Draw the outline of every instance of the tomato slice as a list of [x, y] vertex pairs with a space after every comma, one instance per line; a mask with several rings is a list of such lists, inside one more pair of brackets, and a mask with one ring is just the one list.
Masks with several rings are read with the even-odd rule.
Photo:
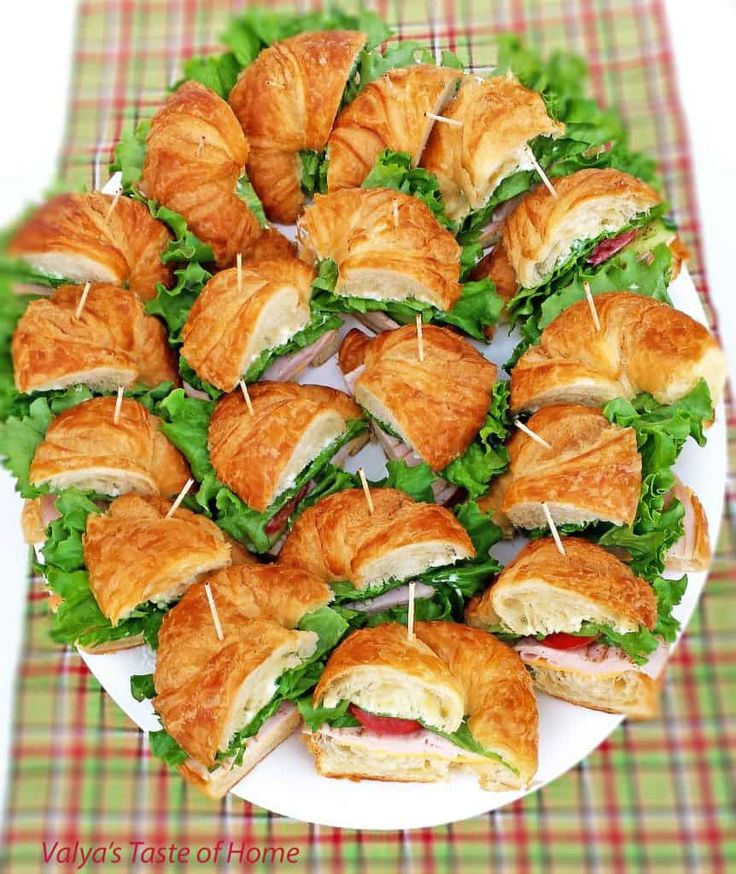
[[393, 717], [379, 716], [366, 712], [354, 704], [350, 704], [349, 709], [350, 713], [359, 721], [364, 728], [377, 734], [403, 735], [422, 730], [422, 726], [419, 722], [412, 720]]
[[290, 517], [300, 500], [304, 497], [308, 490], [310, 484], [307, 484], [267, 523], [264, 529], [265, 533], [270, 536], [281, 530], [287, 523]]
[[588, 646], [596, 640], [596, 636], [578, 636], [566, 633], [560, 632], [549, 635], [543, 639], [542, 643], [555, 649], [564, 650], [569, 650]]

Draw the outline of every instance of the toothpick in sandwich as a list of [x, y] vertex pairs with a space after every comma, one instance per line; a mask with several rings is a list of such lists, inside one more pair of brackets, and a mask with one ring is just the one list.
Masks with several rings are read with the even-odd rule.
[[194, 479], [189, 478], [172, 504], [165, 516], [166, 519], [172, 518], [175, 513], [178, 509], [194, 483]]
[[211, 588], [210, 583], [206, 581], [204, 588], [211, 614], [216, 634], [219, 641], [224, 641], [224, 635], [218, 611]]
[[409, 596], [407, 620], [407, 637], [409, 641], [413, 641], [415, 636], [414, 629], [415, 605], [415, 594], [416, 582], [409, 582]]
[[529, 160], [533, 165], [535, 170], [540, 177], [543, 183], [550, 193], [555, 198], [559, 197], [556, 190], [545, 172], [537, 160], [530, 146], [527, 146], [526, 153]]
[[105, 224], [108, 223], [117, 204], [122, 194], [122, 188], [115, 195], [106, 215], [104, 219]]
[[75, 319], [79, 319], [81, 315], [87, 300], [88, 295], [91, 287], [91, 282], [86, 282], [79, 300], [75, 313]]
[[358, 471], [370, 515], [373, 515], [374, 511], [374, 505], [372, 497], [365, 473], [364, 469], [360, 468]]
[[459, 127], [463, 127], [463, 122], [459, 120], [450, 118], [430, 112], [425, 112], [425, 117], [432, 119], [437, 122], [445, 123], [451, 126]]
[[117, 426], [120, 422], [124, 391], [124, 386], [119, 386], [117, 390], [117, 394], [115, 406], [114, 410], [113, 423]]
[[589, 281], [584, 281], [583, 285], [586, 297], [593, 321], [597, 332], [601, 332], [601, 324], [590, 286]]
[[250, 396], [244, 379], [239, 380], [239, 385], [244, 398], [245, 403], [249, 413], [251, 416], [254, 414], [254, 410]]
[[423, 324], [421, 313], [417, 313], [416, 318], [417, 339], [418, 349], [418, 358], [420, 362], [424, 362]]
[[541, 505], [552, 536], [558, 551], [562, 556], [566, 555], [565, 549], [549, 509], [546, 502], [542, 502]]
[[547, 449], [551, 451], [552, 447], [546, 440], [531, 429], [518, 419], [514, 421], [514, 425], [533, 440]]

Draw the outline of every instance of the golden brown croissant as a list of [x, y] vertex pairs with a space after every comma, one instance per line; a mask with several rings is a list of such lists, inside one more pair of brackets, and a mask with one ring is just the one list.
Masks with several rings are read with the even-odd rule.
[[15, 233], [9, 244], [9, 253], [22, 259], [40, 271], [73, 281], [125, 284], [146, 301], [156, 296], [156, 283], [171, 284], [171, 269], [161, 263], [160, 257], [172, 237], [166, 226], [152, 217], [146, 205], [132, 199], [94, 192], [86, 194], [60, 194], [42, 205]]
[[527, 153], [528, 143], [538, 136], [560, 136], [564, 131], [564, 125], [550, 118], [540, 94], [525, 87], [511, 77], [501, 76], [480, 80], [471, 75], [466, 75], [457, 95], [442, 114], [452, 122], [434, 124], [420, 164], [436, 176], [442, 193], [447, 215], [458, 221], [470, 212], [484, 206], [502, 180], [518, 170], [533, 168]]
[[163, 605], [177, 600], [199, 575], [230, 565], [231, 549], [220, 529], [207, 518], [180, 507], [169, 519], [165, 517], [173, 504], [164, 498], [127, 494], [114, 500], [104, 515], [89, 515], [83, 542], [85, 564], [88, 570], [90, 588], [103, 614], [116, 626], [138, 606], [150, 601]]
[[[538, 714], [530, 680], [517, 654], [485, 632], [452, 622], [417, 622], [415, 639], [408, 640], [406, 627], [390, 623], [352, 633], [332, 654], [312, 698], [314, 705], [332, 708], [345, 699], [360, 710], [359, 720], [375, 715], [417, 721], [416, 730], [398, 737], [373, 730], [368, 720], [363, 728], [340, 728], [325, 724], [307, 737], [318, 771], [325, 776], [396, 781], [431, 782], [447, 778], [453, 766], [468, 767], [478, 774], [483, 789], [519, 788], [528, 784], [537, 770]], [[462, 724], [465, 715], [471, 735], [492, 757], [468, 751], [438, 736], [435, 732], [454, 733]]]
[[430, 568], [443, 566], [475, 557], [475, 551], [466, 531], [450, 511], [437, 505], [415, 502], [402, 491], [389, 488], [371, 489], [373, 513], [367, 506], [362, 489], [347, 489], [324, 498], [304, 511], [297, 520], [285, 541], [279, 557], [279, 563], [303, 568], [326, 582], [349, 581], [357, 590], [383, 585], [390, 580], [410, 579]]
[[714, 405], [720, 401], [726, 376], [725, 356], [708, 330], [686, 314], [652, 298], [628, 292], [613, 292], [595, 296], [595, 304], [601, 327], [597, 331], [587, 301], [580, 301], [562, 312], [543, 332], [539, 344], [530, 348], [521, 356], [511, 375], [511, 405], [514, 410], [535, 409], [551, 403], [572, 402], [599, 405], [617, 397], [633, 398], [639, 392], [649, 392], [659, 403], [670, 404], [688, 394], [702, 378], [708, 385]]
[[174, 352], [167, 346], [164, 326], [154, 317], [145, 315], [141, 300], [135, 293], [112, 285], [90, 285], [83, 308], [77, 318], [77, 312], [83, 292], [82, 285], [59, 286], [49, 298], [32, 301], [19, 321], [12, 338], [11, 348], [15, 383], [20, 392], [48, 391], [82, 383], [101, 391], [113, 390], [120, 385], [129, 387], [137, 383], [152, 387], [166, 381], [179, 382]]
[[428, 64], [418, 64], [390, 71], [386, 75], [371, 83], [338, 115], [327, 145], [328, 168], [327, 173], [328, 191], [359, 187], [371, 170], [379, 153], [385, 149], [409, 153], [414, 167], [418, 163], [434, 121], [431, 116], [440, 113], [453, 92], [458, 79], [461, 75], [460, 71]]
[[300, 34], [277, 43], [262, 51], [256, 60], [245, 69], [230, 94], [229, 101], [248, 139], [250, 147], [247, 164], [248, 176], [263, 204], [266, 215], [273, 221], [288, 224], [294, 222], [304, 206], [304, 195], [301, 189], [302, 168], [299, 152], [303, 150], [320, 151], [325, 147], [342, 98], [347, 80], [366, 39], [364, 34], [353, 31], [320, 31]]
[[278, 496], [293, 486], [298, 476], [322, 451], [345, 433], [347, 421], [361, 418], [361, 410], [348, 395], [330, 387], [292, 383], [262, 382], [252, 385], [249, 391], [253, 412], [251, 416], [240, 391], [226, 396], [218, 403], [210, 423], [208, 439], [211, 462], [219, 478], [250, 506], [260, 512], [264, 512]]
[[599, 410], [571, 404], [546, 407], [528, 419], [527, 426], [552, 447], [547, 448], [520, 431], [514, 432], [508, 444], [510, 463], [508, 478], [504, 478], [502, 511], [516, 527], [531, 529], [547, 526], [542, 503], [546, 504], [557, 525], [600, 520], [620, 525], [632, 523], [635, 519], [641, 488], [641, 461], [634, 430], [609, 423]]
[[198, 376], [225, 391], [233, 390], [254, 361], [266, 350], [281, 346], [307, 326], [311, 319], [310, 302], [315, 271], [305, 263], [291, 257], [245, 265], [240, 272], [235, 268], [218, 272], [207, 284], [193, 305], [183, 331], [182, 355]]
[[634, 217], [647, 213], [662, 201], [657, 191], [642, 181], [615, 168], [581, 170], [554, 181], [555, 197], [541, 185], [522, 198], [503, 224], [502, 242], [519, 285], [524, 288], [533, 288], [543, 283], [557, 266], [565, 262], [578, 241], [593, 239], [605, 233], [611, 234], [626, 226]]
[[333, 259], [339, 268], [335, 294], [381, 300], [400, 300], [414, 299], [448, 311], [462, 294], [459, 279], [461, 249], [452, 234], [439, 225], [429, 208], [416, 198], [392, 189], [345, 189], [326, 195], [316, 195], [314, 204], [307, 208], [298, 223], [301, 256], [306, 260]]
[[[609, 643], [592, 628], [592, 636], [579, 636], [577, 647], [570, 635], [579, 634], [584, 624], [610, 628], [618, 634], [636, 633], [643, 629], [654, 630], [657, 619], [657, 598], [649, 584], [603, 548], [580, 538], [565, 537], [565, 555], [560, 554], [552, 538], [543, 538], [529, 543], [483, 595], [472, 600], [466, 611], [466, 619], [471, 625], [496, 628], [517, 636], [514, 647], [529, 669], [536, 686], [549, 694], [582, 706], [642, 718], [655, 716], [668, 648], [662, 643], [643, 664], [636, 664], [620, 648]], [[554, 639], [567, 644], [560, 649]]]
[[189, 468], [181, 454], [159, 430], [161, 421], [136, 400], [126, 399], [121, 404], [119, 422], [114, 421], [116, 398], [102, 397], [89, 400], [65, 410], [52, 421], [42, 443], [37, 448], [30, 468], [29, 481], [36, 486], [47, 484], [55, 491], [75, 487], [113, 496], [129, 492], [147, 495], [176, 496], [189, 477]]
[[[386, 424], [434, 470], [439, 471], [464, 452], [476, 436], [486, 418], [490, 402], [490, 393], [496, 378], [496, 368], [468, 342], [449, 329], [428, 325], [423, 328], [423, 361], [419, 360], [417, 331], [415, 326], [407, 326], [382, 333], [365, 343], [360, 362], [363, 368], [353, 385], [355, 400], [378, 421]], [[353, 337], [361, 332], [354, 331], [346, 336], [344, 343], [348, 348], [354, 343]], [[341, 352], [341, 365], [347, 362]]]
[[[153, 118], [146, 145], [146, 155], [140, 187], [145, 194], [182, 215], [195, 235], [211, 247], [219, 268], [235, 264], [237, 252], [245, 258], [262, 234], [257, 218], [236, 192], [236, 184], [242, 174], [248, 153], [248, 145], [236, 118], [227, 103], [210, 90], [195, 82], [186, 82], [169, 96], [164, 106]], [[289, 255], [290, 243], [281, 237], [280, 254]], [[271, 246], [277, 232], [269, 231]]]
[[160, 630], [154, 679], [156, 694], [153, 704], [167, 730], [190, 756], [181, 769], [182, 775], [212, 797], [220, 797], [274, 747], [292, 732], [300, 719], [293, 705], [286, 703], [245, 746], [245, 755], [240, 766], [218, 759], [218, 754], [227, 750], [236, 731], [248, 725], [256, 714], [273, 699], [275, 683], [286, 670], [297, 666], [315, 651], [316, 635], [312, 632], [294, 630], [305, 614], [327, 605], [332, 597], [330, 588], [299, 569], [255, 565], [224, 569], [207, 578], [224, 637], [218, 638], [203, 581], [190, 588], [164, 619]]

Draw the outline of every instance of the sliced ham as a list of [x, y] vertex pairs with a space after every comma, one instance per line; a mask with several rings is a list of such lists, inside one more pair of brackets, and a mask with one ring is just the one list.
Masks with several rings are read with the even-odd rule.
[[665, 568], [675, 570], [697, 570], [706, 569], [710, 560], [710, 548], [707, 518], [701, 503], [693, 491], [678, 479], [666, 497], [665, 503], [668, 507], [673, 500], [679, 500], [684, 507], [683, 535], [668, 551], [665, 561]]
[[337, 330], [330, 330], [321, 335], [316, 341], [309, 345], [292, 353], [280, 357], [271, 364], [264, 373], [262, 379], [273, 381], [289, 381], [297, 378], [309, 366], [314, 363], [322, 363], [326, 360], [324, 356], [336, 342]]
[[345, 383], [351, 394], [354, 393], [355, 384], [357, 380], [364, 371], [366, 366], [361, 365], [360, 366], [351, 371], [343, 375]]
[[637, 665], [619, 648], [597, 642], [571, 650], [555, 649], [532, 637], [526, 637], [515, 642], [514, 647], [524, 663], [529, 664], [542, 660], [559, 670], [576, 671], [592, 674], [617, 674], [627, 671], [639, 671], [653, 678], [659, 676], [667, 660], [668, 648], [663, 642], [652, 654], [645, 665]]
[[[372, 615], [394, 607], [405, 606], [409, 601], [409, 586], [406, 584], [371, 599], [350, 602], [345, 604], [346, 608]], [[415, 600], [431, 597], [435, 594], [434, 588], [421, 582], [415, 582]]]
[[585, 262], [593, 266], [597, 266], [609, 259], [631, 242], [636, 237], [638, 232], [635, 228], [613, 238], [606, 239], [600, 242], [587, 258]]
[[[386, 454], [390, 459], [404, 461], [408, 467], [414, 467], [424, 462], [422, 458], [404, 442], [385, 431], [374, 423], [373, 428], [374, 433], [383, 447]], [[435, 502], [444, 505], [458, 492], [458, 487], [442, 478], [438, 478], [433, 484], [432, 488]]]
[[506, 218], [511, 214], [527, 192], [523, 192], [499, 205], [494, 211], [489, 224], [484, 228], [479, 242], [484, 249], [496, 242], [500, 236], [503, 224]]
[[376, 333], [380, 333], [386, 331], [393, 330], [399, 327], [399, 323], [390, 317], [386, 313], [379, 311], [370, 311], [363, 314], [355, 314], [356, 319]]
[[191, 398], [196, 399], [207, 401], [210, 400], [209, 396], [203, 391], [196, 389], [187, 382], [183, 380], [183, 387], [186, 395]]
[[318, 733], [323, 737], [349, 741], [352, 746], [362, 748], [367, 751], [389, 753], [399, 755], [420, 755], [425, 752], [441, 755], [453, 760], [458, 759], [466, 760], [474, 754], [462, 749], [450, 741], [427, 729], [402, 735], [380, 735], [358, 727], [350, 728], [346, 727], [338, 728], [323, 724]]

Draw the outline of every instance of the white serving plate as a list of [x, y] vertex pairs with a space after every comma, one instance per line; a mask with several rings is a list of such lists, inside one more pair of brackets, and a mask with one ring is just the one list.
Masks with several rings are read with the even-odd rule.
[[[576, 765], [601, 743], [621, 723], [621, 717], [588, 710], [538, 693], [540, 724], [539, 768], [534, 783], [527, 791], [487, 792], [480, 789], [473, 774], [458, 772], [447, 783], [409, 784], [341, 780], [319, 777], [299, 731], [274, 751], [232, 790], [236, 796], [280, 814], [311, 823], [360, 829], [399, 829], [436, 826], [488, 812], [531, 793]], [[699, 495], [707, 515], [713, 544], [716, 538], [722, 513], [726, 465], [726, 434], [724, 409], [720, 406], [704, 449], [688, 441], [676, 465], [677, 474]], [[146, 646], [108, 655], [81, 655], [86, 664], [116, 703], [144, 731], [157, 730], [160, 726], [149, 702], [135, 702], [129, 691], [129, 676], [152, 671], [155, 656]], [[26, 549], [21, 538], [18, 517], [20, 504], [7, 473], [0, 483], [0, 517], [4, 521], [6, 578], [24, 578]], [[700, 322], [707, 321], [690, 276], [684, 271], [669, 290], [675, 305]], [[363, 465], [372, 480], [384, 475], [385, 467], [381, 450], [371, 443], [348, 463], [352, 471]], [[704, 587], [706, 573], [691, 574], [687, 593], [674, 614], [686, 627]], [[346, 388], [334, 358], [322, 366], [308, 371], [299, 381]], [[499, 365], [507, 358], [514, 343], [502, 326], [490, 347], [475, 344], [490, 359]], [[508, 561], [524, 541], [520, 539], [493, 547], [500, 561]]]

